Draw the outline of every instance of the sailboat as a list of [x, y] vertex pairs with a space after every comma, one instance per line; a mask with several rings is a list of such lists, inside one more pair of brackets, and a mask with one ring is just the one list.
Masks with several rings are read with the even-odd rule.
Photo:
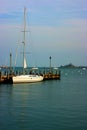
[[25, 39], [26, 25], [26, 8], [24, 8], [24, 29], [23, 33], [24, 31], [24, 36], [23, 49], [23, 74], [21, 75], [17, 75], [12, 77], [13, 84], [14, 83], [27, 83], [38, 82], [43, 80], [43, 76], [42, 76], [35, 74], [27, 74], [27, 76], [24, 72], [24, 69], [27, 68], [27, 64], [25, 54], [25, 44], [26, 46]]

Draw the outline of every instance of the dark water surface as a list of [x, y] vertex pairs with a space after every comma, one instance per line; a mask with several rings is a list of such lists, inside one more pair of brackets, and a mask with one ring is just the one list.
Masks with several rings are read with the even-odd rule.
[[61, 80], [45, 81], [36, 83], [24, 84], [4, 85], [0, 85], [0, 130], [87, 130], [87, 68], [86, 70], [80, 69], [62, 69], [61, 71], [62, 77], [61, 75]]

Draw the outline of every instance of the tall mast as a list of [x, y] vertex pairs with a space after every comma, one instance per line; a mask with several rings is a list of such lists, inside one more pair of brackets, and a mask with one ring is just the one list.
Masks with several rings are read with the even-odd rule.
[[23, 33], [24, 31], [24, 35], [23, 48], [23, 74], [24, 72], [24, 63], [25, 53], [25, 49], [26, 39], [25, 35], [26, 31], [26, 8], [24, 6], [24, 29]]

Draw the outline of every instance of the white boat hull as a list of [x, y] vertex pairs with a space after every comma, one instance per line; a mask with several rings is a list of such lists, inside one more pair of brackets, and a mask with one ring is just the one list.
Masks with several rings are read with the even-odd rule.
[[13, 83], [28, 83], [39, 82], [43, 80], [43, 77], [38, 75], [20, 75], [18, 76], [14, 76], [12, 77]]

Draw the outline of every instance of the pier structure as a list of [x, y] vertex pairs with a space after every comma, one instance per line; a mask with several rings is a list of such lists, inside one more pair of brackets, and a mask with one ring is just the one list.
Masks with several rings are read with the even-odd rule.
[[0, 84], [12, 84], [12, 75], [8, 74], [4, 75], [3, 76], [0, 70]]
[[[52, 73], [48, 72], [50, 73], [45, 73], [44, 75], [43, 73], [40, 75], [43, 75], [43, 79], [44, 81], [47, 80], [60, 80], [60, 71], [57, 75], [57, 72], [56, 74]], [[13, 83], [12, 78], [13, 75], [8, 74], [6, 75], [2, 75], [0, 71], [0, 84], [12, 84]]]
[[[38, 72], [39, 72], [39, 75], [43, 76], [43, 80], [58, 80], [56, 79], [60, 80], [61, 74], [59, 69], [57, 68], [53, 68], [51, 64], [52, 57], [51, 56], [49, 57], [50, 63], [49, 67], [43, 69], [45, 70], [43, 72], [41, 68]], [[20, 75], [20, 71], [19, 73], [15, 72], [17, 71], [13, 72], [12, 65], [12, 55], [10, 52], [10, 67], [5, 68], [4, 72], [1, 71], [4, 69], [0, 69], [0, 84], [4, 84], [2, 83], [9, 84], [9, 83], [12, 84], [13, 83], [12, 79], [13, 75], [16, 75], [14, 74], [19, 75]], [[29, 69], [27, 73], [31, 73], [29, 71]]]
[[[45, 73], [44, 73], [40, 71], [42, 73], [40, 75], [44, 76], [43, 77], [44, 82], [46, 80], [60, 80], [61, 74], [59, 73], [61, 72], [56, 69], [54, 73], [53, 70], [52, 72], [53, 68], [51, 68], [51, 73], [49, 69], [49, 71], [47, 70], [45, 70]], [[7, 73], [6, 71], [4, 74], [0, 71], [0, 84], [12, 84], [13, 83], [12, 78], [13, 74], [14, 75], [12, 72], [11, 74], [9, 70], [9, 74], [7, 69]]]
[[[53, 62], [51, 61], [52, 59], [51, 55], [49, 58], [50, 63], [49, 61], [49, 71], [44, 74], [43, 77], [44, 75], [44, 80], [50, 80], [59, 79], [60, 81], [60, 77], [61, 75], [60, 70], [57, 69], [59, 68], [53, 68], [51, 63]], [[55, 69], [55, 74], [54, 72]]]
[[49, 71], [47, 71], [43, 74], [44, 80], [53, 80], [57, 79], [60, 80], [61, 74], [60, 70], [57, 69], [59, 68], [52, 68], [51, 66], [51, 72], [49, 68]]

